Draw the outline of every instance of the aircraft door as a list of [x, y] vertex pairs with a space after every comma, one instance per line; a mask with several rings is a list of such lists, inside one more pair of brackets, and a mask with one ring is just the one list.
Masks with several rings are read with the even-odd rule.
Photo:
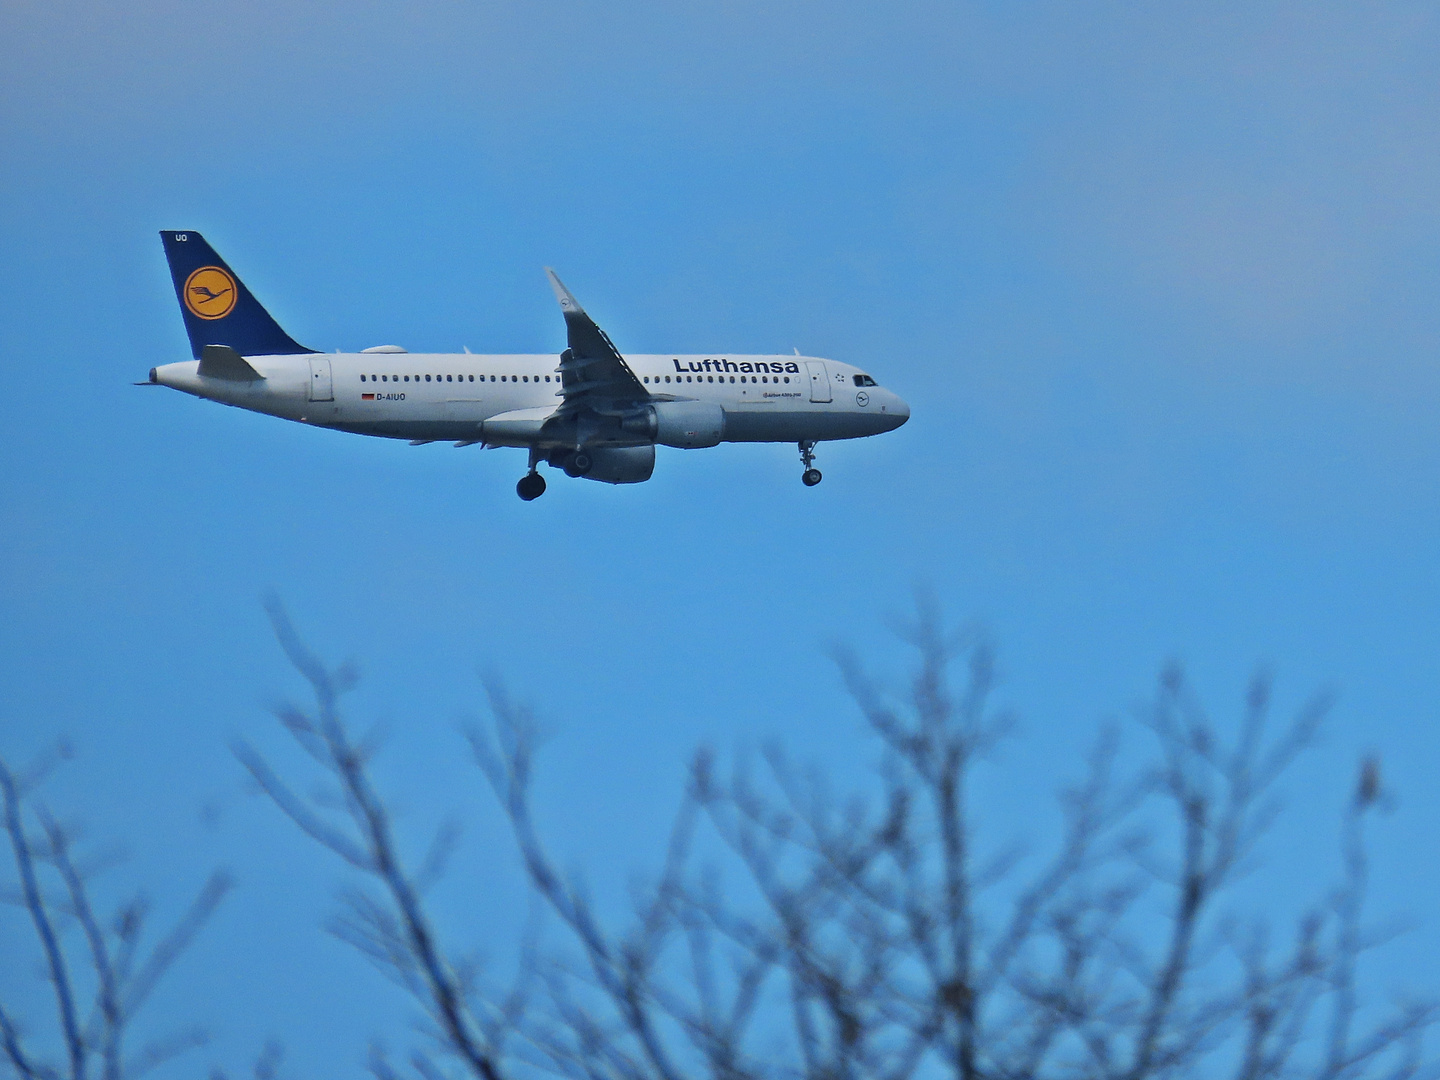
[[828, 372], [825, 363], [820, 361], [807, 361], [806, 366], [808, 370], [810, 383], [810, 402], [832, 402], [832, 394]]
[[309, 400], [313, 402], [324, 402], [333, 401], [333, 390], [331, 361], [325, 357], [312, 356], [309, 361], [311, 378], [309, 385]]

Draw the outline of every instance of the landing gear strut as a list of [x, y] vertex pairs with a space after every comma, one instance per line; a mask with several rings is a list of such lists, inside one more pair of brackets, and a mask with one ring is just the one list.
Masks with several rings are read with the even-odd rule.
[[822, 473], [817, 469], [813, 467], [815, 440], [800, 440], [798, 446], [804, 471], [802, 475], [802, 481], [808, 488], [819, 484], [822, 479]]
[[537, 472], [537, 466], [541, 456], [533, 446], [530, 451], [529, 472], [518, 481], [516, 488], [517, 493], [522, 500], [528, 502], [538, 498], [546, 491], [546, 480]]

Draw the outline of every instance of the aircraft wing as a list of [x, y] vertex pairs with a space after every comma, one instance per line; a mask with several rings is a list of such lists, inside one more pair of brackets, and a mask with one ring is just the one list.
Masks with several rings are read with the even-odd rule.
[[650, 395], [607, 336], [588, 315], [552, 270], [546, 271], [561, 308], [567, 326], [568, 347], [562, 355], [560, 365], [563, 401], [558, 412], [565, 415], [589, 410], [604, 415], [618, 415], [649, 399]]

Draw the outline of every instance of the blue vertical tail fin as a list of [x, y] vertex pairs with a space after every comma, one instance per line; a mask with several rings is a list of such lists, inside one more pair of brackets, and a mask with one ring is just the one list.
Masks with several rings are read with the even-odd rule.
[[243, 356], [310, 353], [315, 351], [298, 344], [281, 328], [228, 266], [197, 231], [161, 231], [161, 236], [193, 354], [198, 359], [206, 345], [226, 345]]

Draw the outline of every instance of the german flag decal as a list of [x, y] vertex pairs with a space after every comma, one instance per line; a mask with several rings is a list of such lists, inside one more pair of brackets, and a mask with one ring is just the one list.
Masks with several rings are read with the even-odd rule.
[[362, 393], [361, 397], [363, 401], [364, 400], [371, 401], [375, 400], [375, 393]]

